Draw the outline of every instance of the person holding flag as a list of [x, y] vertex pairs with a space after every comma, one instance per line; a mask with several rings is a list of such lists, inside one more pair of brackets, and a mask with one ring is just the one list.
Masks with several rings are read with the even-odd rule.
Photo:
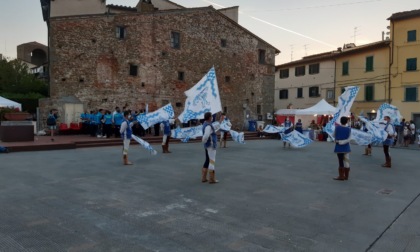
[[160, 125], [161, 131], [163, 132], [162, 145], [162, 149], [163, 153], [171, 153], [169, 150], [169, 142], [171, 134], [171, 129], [169, 120], [164, 120]]
[[335, 147], [334, 151], [337, 155], [339, 163], [339, 169], [338, 167], [339, 176], [334, 178], [334, 180], [338, 180], [342, 181], [344, 180], [348, 180], [349, 176], [350, 167], [349, 160], [349, 154], [351, 151], [350, 145], [351, 135], [351, 128], [347, 126], [348, 118], [344, 116], [340, 118], [340, 125], [336, 125], [333, 135], [335, 139]]
[[128, 153], [130, 142], [132, 138], [132, 127], [134, 123], [138, 123], [135, 121], [130, 122], [131, 116], [131, 115], [130, 111], [124, 111], [124, 119], [121, 125], [120, 129], [120, 133], [123, 140], [123, 161], [124, 165], [130, 165], [134, 164], [128, 161], [128, 157]]
[[[219, 182], [215, 178], [215, 162], [217, 143], [217, 138], [216, 131], [212, 124], [212, 112], [206, 112], [204, 116], [204, 121], [202, 130], [203, 134], [202, 141], [204, 144], [206, 159], [202, 169], [202, 182], [204, 183], [208, 181], [211, 185]], [[210, 168], [209, 175], [209, 180], [207, 180], [207, 173]]]
[[388, 133], [387, 138], [383, 143], [383, 148], [386, 162], [383, 165], [382, 163], [382, 167], [389, 168], [391, 168], [391, 158], [389, 154], [389, 148], [393, 143], [395, 135], [395, 131], [394, 126], [390, 123], [390, 119], [391, 120], [389, 116], [384, 116], [384, 119], [386, 123], [385, 126], [384, 130]]

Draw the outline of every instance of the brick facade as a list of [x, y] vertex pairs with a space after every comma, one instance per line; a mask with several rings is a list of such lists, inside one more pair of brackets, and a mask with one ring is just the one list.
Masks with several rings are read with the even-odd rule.
[[[112, 110], [116, 106], [128, 105], [131, 110], [142, 110], [148, 102], [150, 112], [171, 101], [177, 116], [183, 111], [185, 99], [184, 92], [193, 86], [214, 65], [221, 95], [222, 107], [227, 107], [228, 116], [236, 129], [242, 129], [247, 113], [254, 119], [258, 119], [257, 106], [261, 108], [259, 114], [264, 115], [273, 112], [274, 76], [275, 54], [280, 52], [211, 7], [160, 11], [144, 13], [131, 13], [62, 17], [55, 17], [50, 19], [50, 88], [51, 100], [41, 102], [51, 107], [59, 106], [59, 98], [73, 96], [83, 103], [86, 110], [101, 108]], [[180, 49], [175, 49], [171, 47], [171, 32], [180, 33]], [[124, 38], [117, 38], [116, 31], [117, 26], [125, 28]], [[130, 65], [137, 66], [137, 76], [130, 76]], [[265, 51], [265, 63], [259, 63], [260, 49]], [[179, 72], [183, 72], [184, 80], [178, 80]], [[226, 40], [226, 47], [222, 46], [221, 39]], [[45, 106], [44, 111], [51, 109]]]

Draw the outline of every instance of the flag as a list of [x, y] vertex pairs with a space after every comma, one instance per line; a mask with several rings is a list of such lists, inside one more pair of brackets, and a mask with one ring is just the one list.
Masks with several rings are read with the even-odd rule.
[[187, 98], [185, 104], [185, 109], [178, 118], [182, 123], [186, 123], [192, 119], [203, 119], [206, 112], [210, 112], [214, 114], [221, 111], [222, 109], [216, 75], [214, 67], [212, 67], [206, 75], [195, 85], [190, 89], [185, 92]]
[[149, 143], [134, 135], [132, 135], [132, 138], [137, 142], [143, 147], [151, 153], [149, 154], [156, 155], [157, 153], [157, 151], [153, 149], [153, 148]]
[[232, 125], [229, 119], [227, 119], [223, 120], [220, 124], [220, 129], [224, 131], [229, 131], [231, 129]]
[[385, 131], [383, 126], [378, 122], [370, 121], [363, 117], [359, 117], [361, 121], [365, 123], [365, 127], [366, 127], [368, 133], [371, 134], [372, 138], [371, 139], [371, 143], [376, 144], [380, 144], [387, 139], [388, 133]]
[[359, 87], [355, 86], [349, 86], [345, 88], [345, 92], [344, 92], [340, 95], [337, 107], [337, 111], [334, 115], [332, 119], [327, 124], [325, 128], [325, 131], [331, 136], [332, 136], [335, 129], [335, 123], [339, 124], [340, 120], [340, 118], [344, 116], [348, 117], [351, 113], [350, 110], [359, 90]]
[[374, 136], [368, 132], [367, 132], [353, 128], [351, 130], [351, 139], [355, 141], [358, 145], [367, 145], [371, 143], [372, 141], [372, 137]]
[[181, 139], [183, 143], [184, 142], [188, 142], [189, 139], [195, 139], [195, 138], [203, 136], [202, 130], [202, 126], [197, 126], [193, 127], [183, 128], [177, 127], [177, 128], [172, 130], [171, 133], [171, 137], [177, 139]]
[[391, 124], [398, 125], [400, 124], [400, 121], [402, 117], [399, 110], [396, 106], [388, 104], [389, 103], [383, 103], [379, 108], [377, 112], [377, 115], [374, 121], [378, 122], [383, 121], [385, 116], [389, 116], [391, 120], [390, 121]]
[[284, 142], [286, 142], [290, 143], [293, 147], [300, 148], [304, 147], [312, 143], [312, 140], [307, 137], [299, 132], [295, 130], [293, 130], [293, 131], [287, 134], [281, 134], [281, 137]]
[[244, 132], [241, 132], [239, 133], [233, 130], [230, 130], [229, 132], [231, 136], [234, 141], [239, 143], [241, 144], [245, 144], [244, 137]]
[[137, 118], [138, 122], [141, 124], [144, 129], [148, 129], [151, 126], [157, 123], [168, 120], [174, 117], [174, 112], [173, 108], [171, 104], [169, 104], [151, 113], [144, 114], [140, 114]]
[[266, 126], [263, 131], [267, 133], [281, 133], [285, 131], [286, 130], [285, 127], [282, 127], [270, 125], [266, 125]]

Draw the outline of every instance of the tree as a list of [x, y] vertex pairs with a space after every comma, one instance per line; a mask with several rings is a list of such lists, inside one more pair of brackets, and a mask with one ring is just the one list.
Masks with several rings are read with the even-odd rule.
[[8, 61], [7, 59], [0, 59], [0, 95], [9, 98], [19, 97], [36, 98], [34, 97], [41, 98], [48, 96], [48, 85], [43, 80], [37, 79], [34, 75], [30, 73], [27, 65], [21, 61], [17, 59], [12, 60]]

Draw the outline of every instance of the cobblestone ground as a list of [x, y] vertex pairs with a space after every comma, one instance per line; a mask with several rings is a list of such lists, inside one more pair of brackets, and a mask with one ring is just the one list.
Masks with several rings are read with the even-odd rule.
[[227, 149], [218, 149], [216, 165], [216, 176], [221, 182], [215, 185], [201, 183], [200, 176], [204, 155], [202, 145], [198, 143], [171, 145], [171, 154], [152, 156], [138, 146], [131, 146], [129, 158], [135, 165], [123, 167], [121, 157], [121, 147], [112, 147], [36, 152], [18, 152], [0, 156], [0, 251], [287, 251], [420, 251], [420, 223], [418, 214], [420, 210], [419, 163], [419, 151], [400, 149], [391, 149], [393, 166], [390, 170], [379, 166], [385, 160], [381, 148], [375, 146], [372, 157], [363, 156], [363, 147], [352, 145], [350, 180], [345, 182], [331, 180], [337, 173], [337, 159], [333, 152], [333, 144], [325, 142], [316, 142], [303, 149], [293, 149], [283, 148], [282, 142], [277, 140], [254, 140], [241, 145], [230, 142]]

